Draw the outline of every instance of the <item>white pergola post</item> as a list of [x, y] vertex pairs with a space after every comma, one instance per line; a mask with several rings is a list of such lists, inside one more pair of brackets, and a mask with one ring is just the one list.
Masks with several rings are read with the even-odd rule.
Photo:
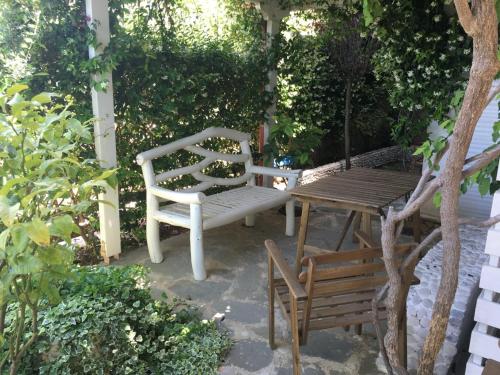
[[[114, 109], [112, 77], [111, 71], [91, 77], [95, 81], [107, 81], [108, 85], [106, 91], [98, 91], [92, 88], [92, 104], [95, 121], [94, 130], [96, 155], [102, 167], [107, 168], [117, 167]], [[108, 188], [99, 198], [107, 203], [99, 203], [101, 254], [107, 264], [112, 256], [117, 258], [121, 252], [118, 187], [114, 189]], [[86, 0], [86, 8], [89, 24], [95, 27], [98, 48], [89, 47], [89, 57], [92, 58], [102, 53], [109, 43], [110, 38], [108, 0]]]
[[[266, 47], [268, 51], [272, 48], [275, 37], [280, 33], [280, 24], [283, 18], [290, 14], [290, 9], [282, 9], [278, 0], [269, 0], [264, 3], [259, 1], [255, 2], [256, 7], [260, 10], [263, 17], [266, 22]], [[277, 84], [277, 66], [273, 66], [268, 72], [268, 82], [265, 87], [265, 90], [272, 95], [272, 102], [266, 111], [266, 118], [263, 125], [263, 137], [264, 145], [268, 143], [271, 128], [275, 122], [274, 118], [276, 114], [277, 96], [275, 91]], [[263, 176], [263, 186], [272, 187], [272, 178], [268, 176]]]

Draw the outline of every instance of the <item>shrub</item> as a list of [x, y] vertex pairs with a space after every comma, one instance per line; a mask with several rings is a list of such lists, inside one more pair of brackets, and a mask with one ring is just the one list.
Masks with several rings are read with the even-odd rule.
[[453, 5], [444, 0], [392, 0], [384, 4], [375, 27], [376, 33], [380, 43], [380, 47], [374, 59], [376, 75], [387, 91], [390, 104], [398, 113], [397, 120], [392, 129], [393, 138], [401, 144], [408, 146], [427, 138], [427, 128], [433, 119], [441, 122], [447, 118], [450, 102], [455, 91], [463, 87], [467, 79], [471, 56], [471, 42], [458, 22]]
[[[81, 157], [92, 138], [89, 129], [77, 120], [69, 109], [72, 102], [53, 103], [54, 94], [43, 93], [26, 98], [28, 86], [21, 84], [16, 84], [0, 92], [0, 304], [0, 374], [6, 365], [10, 365], [13, 374], [26, 351], [34, 344], [39, 333], [37, 324], [40, 301], [47, 298], [50, 303], [60, 302], [58, 282], [66, 278], [73, 258], [72, 237], [80, 234], [88, 243], [94, 240], [92, 218], [85, 215], [97, 204], [97, 195], [104, 187], [115, 185], [115, 170], [102, 170], [95, 161]], [[25, 321], [32, 318], [29, 334]], [[6, 322], [6, 311], [11, 313]]]
[[231, 344], [227, 334], [218, 331], [213, 321], [202, 320], [196, 310], [177, 301], [154, 300], [151, 295], [146, 270], [140, 266], [123, 267], [103, 267], [77, 268], [72, 271], [72, 279], [65, 282], [61, 291], [63, 302], [56, 306], [45, 305], [40, 314], [39, 321], [41, 333], [39, 340], [31, 350], [23, 363], [22, 371], [44, 374], [104, 374], [108, 373], [123, 374], [216, 374], [219, 363]]
[[[242, 0], [232, 0], [227, 12], [244, 23], [227, 25], [226, 32], [235, 37], [236, 42], [226, 34], [216, 39], [186, 25], [190, 22], [183, 12], [183, 2], [178, 0], [162, 0], [132, 1], [110, 0], [111, 44], [100, 58], [88, 59], [88, 45], [95, 43], [94, 33], [88, 28], [84, 1], [54, 0], [50, 1], [18, 0], [0, 0], [0, 72], [3, 77], [13, 75], [27, 79], [35, 90], [56, 91], [72, 94], [78, 106], [76, 111], [83, 119], [91, 116], [90, 86], [101, 88], [101, 82], [91, 82], [89, 74], [113, 67], [120, 188], [120, 215], [123, 235], [134, 238], [140, 242], [144, 240], [145, 195], [143, 177], [134, 159], [138, 153], [192, 134], [211, 126], [229, 127], [253, 133], [264, 118], [264, 111], [269, 101], [262, 91], [266, 81], [266, 57], [260, 41], [260, 16], [255, 9], [245, 7]], [[168, 169], [185, 162], [183, 157], [173, 155], [158, 162], [158, 169]], [[168, 186], [172, 189], [179, 188], [183, 182], [175, 181]], [[220, 164], [214, 173], [228, 172]], [[217, 24], [216, 30], [220, 30], [224, 25]]]

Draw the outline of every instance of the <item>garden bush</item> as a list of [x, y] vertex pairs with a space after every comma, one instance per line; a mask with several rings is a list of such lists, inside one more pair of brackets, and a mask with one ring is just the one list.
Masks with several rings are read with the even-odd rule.
[[[135, 159], [138, 153], [192, 134], [211, 126], [221, 126], [256, 133], [270, 99], [262, 92], [266, 79], [267, 60], [260, 39], [260, 15], [254, 8], [245, 6], [242, 0], [232, 0], [226, 8], [231, 20], [227, 25], [217, 25], [214, 31], [206, 34], [195, 28], [186, 27], [184, 1], [174, 0], [125, 1], [110, 0], [111, 44], [101, 57], [88, 60], [88, 45], [96, 44], [94, 34], [87, 24], [84, 1], [71, 2], [64, 0], [45, 1], [21, 0], [0, 0], [0, 72], [3, 77], [24, 78], [35, 91], [55, 91], [70, 94], [75, 98], [75, 111], [81, 120], [91, 117], [90, 88], [105, 89], [107, 82], [92, 82], [89, 75], [113, 67], [115, 110], [117, 129], [117, 149], [119, 164], [121, 234], [127, 239], [144, 240], [145, 195], [143, 177]], [[176, 155], [158, 162], [158, 169], [168, 169], [188, 161], [182, 156]], [[221, 165], [210, 173], [217, 175], [228, 171]], [[168, 186], [172, 189], [180, 187], [185, 181], [174, 181]]]
[[[40, 333], [36, 323], [41, 301], [46, 299], [52, 303], [60, 302], [58, 282], [67, 278], [74, 256], [73, 237], [80, 236], [88, 243], [97, 242], [93, 225], [94, 217], [88, 214], [97, 206], [99, 193], [105, 188], [116, 184], [115, 170], [103, 170], [94, 159], [86, 159], [83, 155], [91, 147], [92, 137], [87, 125], [78, 121], [71, 110], [71, 98], [58, 98], [55, 94], [45, 93], [29, 95], [28, 85], [16, 84], [0, 92], [0, 322], [0, 374], [8, 365], [13, 375], [27, 350], [33, 345]], [[28, 326], [25, 319], [31, 319], [33, 323]], [[10, 314], [6, 321], [6, 310]]]
[[204, 320], [196, 309], [177, 300], [167, 301], [164, 297], [158, 301], [152, 297], [146, 269], [141, 266], [115, 267], [74, 267], [69, 278], [61, 287], [62, 302], [55, 306], [45, 303], [39, 314], [40, 336], [23, 361], [19, 373], [52, 374], [167, 374], [183, 375], [215, 374], [224, 355], [231, 346], [231, 342], [225, 332], [219, 331], [212, 320]]
[[[278, 110], [278, 118], [285, 125], [289, 123], [295, 124], [297, 145], [304, 148], [316, 142], [315, 146], [306, 148], [310, 158], [306, 164], [321, 165], [344, 157], [344, 141], [345, 83], [340, 74], [339, 62], [331, 55], [336, 52], [331, 49], [332, 41], [340, 37], [342, 26], [341, 20], [346, 18], [349, 12], [358, 13], [362, 11], [360, 7], [345, 10], [334, 6], [321, 11], [310, 11], [292, 15], [286, 25], [280, 43], [280, 55], [278, 91], [279, 95]], [[393, 112], [386, 99], [387, 95], [386, 90], [376, 81], [373, 73], [369, 70], [364, 76], [360, 77], [353, 86], [352, 109], [352, 151], [353, 155], [388, 145], [391, 141], [389, 135]], [[301, 141], [304, 137], [308, 140], [304, 146]]]
[[420, 143], [427, 138], [427, 129], [432, 119], [441, 122], [448, 118], [450, 103], [452, 103], [455, 91], [464, 88], [467, 81], [471, 58], [471, 40], [467, 37], [459, 23], [453, 5], [445, 0], [395, 0], [384, 3], [374, 27], [381, 46], [374, 57], [375, 71], [378, 80], [386, 89], [391, 106], [398, 112], [392, 127], [392, 135], [397, 142], [406, 146]]

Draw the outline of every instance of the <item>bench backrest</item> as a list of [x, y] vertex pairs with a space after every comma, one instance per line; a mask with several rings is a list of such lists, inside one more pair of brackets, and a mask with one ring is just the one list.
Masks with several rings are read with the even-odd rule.
[[[249, 134], [231, 129], [210, 127], [199, 133], [144, 152], [138, 155], [136, 159], [138, 164], [142, 167], [146, 186], [152, 186], [170, 179], [190, 174], [200, 183], [190, 188], [182, 190], [184, 192], [201, 192], [215, 185], [224, 186], [230, 186], [239, 185], [246, 182], [254, 183], [254, 175], [249, 171], [252, 164], [252, 157], [249, 142], [251, 138]], [[184, 150], [203, 157], [201, 161], [191, 165], [163, 172], [155, 175], [152, 163], [153, 160], [179, 151]], [[215, 161], [222, 161], [245, 164], [245, 173], [240, 176], [232, 178], [219, 178], [206, 175], [202, 171]], [[212, 151], [199, 146], [200, 143], [212, 138], [224, 138], [239, 142], [241, 153], [235, 154]]]

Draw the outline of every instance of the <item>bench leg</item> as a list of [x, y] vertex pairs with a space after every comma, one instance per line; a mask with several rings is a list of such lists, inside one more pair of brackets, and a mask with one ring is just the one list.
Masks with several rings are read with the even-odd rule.
[[206, 273], [204, 263], [203, 240], [202, 212], [202, 208], [200, 204], [190, 204], [190, 218], [191, 222], [190, 235], [190, 244], [191, 260], [194, 278], [196, 280], [200, 281], [206, 279]]
[[294, 236], [295, 228], [295, 201], [296, 200], [292, 199], [286, 202], [286, 230], [285, 234], [288, 236]]
[[248, 227], [254, 227], [255, 225], [255, 215], [249, 215], [245, 217], [245, 225]]
[[149, 254], [151, 259], [152, 263], [161, 263], [163, 260], [163, 255], [161, 251], [160, 245], [159, 226], [159, 222], [152, 217], [151, 216], [147, 216], [146, 228], [147, 242]]

